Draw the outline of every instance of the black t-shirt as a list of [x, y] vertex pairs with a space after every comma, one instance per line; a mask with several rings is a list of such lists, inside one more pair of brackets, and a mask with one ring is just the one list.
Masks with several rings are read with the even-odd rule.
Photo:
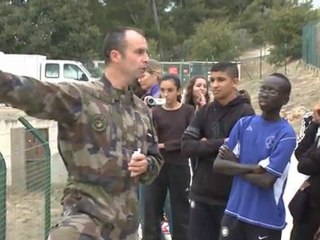
[[158, 137], [159, 143], [164, 143], [165, 148], [160, 150], [160, 151], [166, 163], [167, 162], [178, 164], [188, 164], [188, 158], [181, 155], [181, 139], [182, 135], [189, 124], [194, 114], [194, 108], [190, 105], [182, 104], [180, 108], [175, 110], [167, 110], [162, 107], [156, 107], [152, 109], [153, 120], [156, 130]]

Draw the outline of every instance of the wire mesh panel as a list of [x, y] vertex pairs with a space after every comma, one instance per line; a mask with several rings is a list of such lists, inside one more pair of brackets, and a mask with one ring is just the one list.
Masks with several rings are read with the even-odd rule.
[[187, 62], [161, 62], [162, 66], [163, 74], [173, 74], [179, 76], [179, 78], [181, 81], [182, 85], [186, 85], [185, 84], [190, 78], [190, 64]]
[[313, 65], [317, 67], [320, 67], [320, 44], [319, 46], [320, 38], [320, 22], [309, 22], [303, 29], [302, 53], [302, 57], [305, 62], [309, 64]]
[[[187, 85], [188, 82], [192, 77], [197, 76], [202, 76], [206, 77], [209, 81], [210, 71], [211, 68], [213, 63], [217, 63], [218, 62], [205, 61], [207, 62], [197, 61], [187, 61], [185, 62], [161, 62], [162, 66], [163, 73], [166, 74], [168, 73], [177, 75], [180, 79], [183, 86]], [[238, 65], [239, 75], [241, 75], [241, 71], [240, 62], [234, 62]]]
[[[41, 240], [45, 239], [50, 229], [51, 211], [51, 200], [58, 203], [56, 205], [61, 210], [59, 205], [61, 194], [55, 200], [51, 195], [51, 165], [49, 144], [52, 145], [49, 141], [49, 128], [51, 133], [53, 128], [57, 128], [53, 121], [38, 120], [31, 118], [27, 118], [38, 127], [35, 128], [25, 119], [21, 116], [23, 112], [7, 107], [0, 107], [0, 240], [13, 240], [28, 239]], [[53, 145], [57, 145], [55, 136]], [[53, 141], [51, 136], [50, 141]]]

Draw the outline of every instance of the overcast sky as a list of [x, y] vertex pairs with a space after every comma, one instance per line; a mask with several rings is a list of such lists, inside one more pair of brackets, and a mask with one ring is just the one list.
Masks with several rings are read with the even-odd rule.
[[313, 0], [313, 5], [315, 8], [319, 8], [320, 6], [320, 0]]

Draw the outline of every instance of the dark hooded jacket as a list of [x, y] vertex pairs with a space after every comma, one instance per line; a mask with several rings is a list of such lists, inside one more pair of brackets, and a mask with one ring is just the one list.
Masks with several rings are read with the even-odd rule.
[[233, 127], [240, 118], [244, 116], [253, 115], [254, 111], [247, 98], [239, 94], [237, 97], [226, 105], [222, 105], [218, 102], [214, 101], [197, 111], [195, 116], [184, 133], [182, 139], [182, 153], [186, 156], [193, 158], [197, 158], [197, 164], [194, 173], [192, 182], [190, 195], [191, 199], [208, 204], [226, 205], [232, 185], [232, 177], [219, 173], [213, 172], [213, 162], [217, 155], [220, 147], [228, 137]]
[[309, 194], [309, 203], [311, 207], [316, 208], [320, 208], [320, 128], [319, 124], [312, 121], [312, 116], [310, 113], [308, 116], [304, 117], [303, 122], [304, 126], [300, 126], [305, 129], [305, 130], [296, 150], [295, 151], [295, 155], [298, 161], [298, 171], [302, 173], [310, 176], [308, 180], [310, 184]]

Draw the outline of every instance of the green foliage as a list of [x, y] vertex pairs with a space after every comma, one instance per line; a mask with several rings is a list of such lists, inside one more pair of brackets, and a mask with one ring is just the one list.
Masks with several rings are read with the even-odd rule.
[[268, 44], [274, 46], [271, 52], [271, 61], [281, 65], [286, 58], [299, 58], [301, 54], [301, 35], [302, 27], [308, 22], [320, 16], [319, 11], [312, 10], [310, 4], [298, 5], [296, 0], [174, 0], [42, 0], [14, 1], [0, 0], [0, 50], [9, 53], [34, 53], [46, 55], [51, 58], [92, 59], [101, 59], [101, 47], [104, 36], [113, 26], [132, 26], [142, 29], [146, 34], [149, 41], [150, 55], [154, 58], [165, 61], [187, 59], [194, 60], [217, 59], [232, 59], [238, 56], [240, 51], [257, 46]]
[[148, 50], [150, 58], [159, 59], [160, 59], [158, 47], [158, 42], [154, 39], [148, 39], [148, 44], [149, 52]]
[[237, 28], [239, 29], [235, 29], [233, 34], [236, 39], [237, 44], [237, 48], [239, 52], [245, 51], [246, 50], [250, 48], [254, 45], [254, 41], [252, 36], [247, 29], [241, 28]]
[[0, 23], [1, 26], [0, 41], [1, 50], [9, 53], [34, 53], [46, 55], [52, 58], [60, 58], [81, 59], [90, 56], [96, 56], [96, 46], [99, 34], [99, 29], [90, 22], [91, 15], [86, 9], [90, 1], [86, 0], [79, 1], [73, 0], [54, 0], [56, 1], [47, 0], [37, 1], [35, 0], [23, 6], [13, 6], [3, 2], [0, 8], [1, 15], [6, 17], [1, 18]]
[[266, 21], [268, 13], [270, 10], [265, 4], [263, 0], [255, 0], [249, 5], [247, 7], [243, 12], [241, 16], [240, 15], [239, 27], [247, 30], [249, 34], [251, 34], [253, 41], [254, 45], [261, 45], [264, 43], [263, 30], [263, 26], [265, 21]]
[[233, 33], [233, 29], [232, 25], [226, 22], [219, 22], [212, 19], [209, 19], [204, 22], [198, 25], [195, 33], [186, 43], [187, 48], [189, 49], [188, 54], [188, 59], [199, 60], [232, 60], [239, 55], [236, 48], [236, 41], [235, 36]]
[[26, 12], [27, 14], [26, 8], [9, 5], [8, 3], [4, 1], [0, 3], [0, 13], [2, 17], [0, 19], [0, 44], [1, 48], [0, 51], [7, 52], [18, 52], [23, 51], [25, 47], [29, 45], [30, 43], [28, 35], [28, 25], [26, 22]]
[[309, 22], [317, 18], [316, 12], [311, 9], [311, 5], [307, 3], [308, 4], [295, 5], [289, 6], [280, 10], [275, 9], [271, 11], [268, 21], [266, 21], [264, 26], [265, 34], [265, 40], [274, 47], [271, 49], [270, 62], [280, 66], [284, 64], [288, 58], [291, 59], [296, 59], [301, 58], [302, 44], [302, 30], [305, 25]]

